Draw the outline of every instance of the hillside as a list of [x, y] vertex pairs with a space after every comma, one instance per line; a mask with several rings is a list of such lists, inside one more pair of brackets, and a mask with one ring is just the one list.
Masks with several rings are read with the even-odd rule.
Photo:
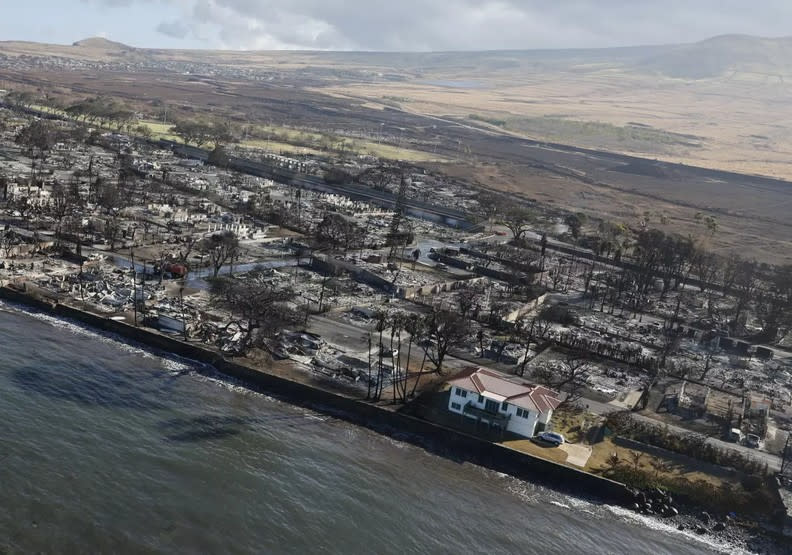
[[148, 49], [132, 47], [100, 37], [87, 38], [68, 45], [56, 45], [25, 42], [0, 42], [0, 53], [11, 56], [23, 54], [102, 61], [108, 55], [133, 55], [136, 60], [162, 63], [175, 61], [206, 64], [230, 64], [237, 67], [272, 65], [335, 68], [342, 66], [381, 72], [392, 72], [409, 77], [454, 74], [460, 79], [484, 79], [536, 72], [574, 71], [580, 73], [598, 72], [604, 69], [617, 69], [633, 73], [646, 73], [686, 79], [708, 79], [736, 72], [775, 75], [792, 75], [792, 38], [764, 38], [741, 35], [726, 35], [690, 44], [593, 49], [409, 53], [393, 52], [228, 51]]
[[771, 39], [741, 35], [725, 35], [692, 44], [679, 45], [642, 60], [636, 65], [637, 69], [655, 71], [673, 77], [692, 79], [700, 79], [718, 77], [734, 72], [773, 75], [792, 75], [792, 37]]
[[87, 49], [111, 51], [128, 51], [135, 50], [134, 48], [118, 42], [113, 41], [100, 37], [92, 37], [75, 42], [72, 46]]

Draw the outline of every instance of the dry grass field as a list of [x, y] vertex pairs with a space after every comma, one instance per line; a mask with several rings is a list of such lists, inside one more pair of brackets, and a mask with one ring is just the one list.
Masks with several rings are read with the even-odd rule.
[[[693, 81], [654, 75], [636, 75], [617, 70], [601, 70], [582, 74], [565, 72], [517, 76], [511, 81], [491, 80], [469, 88], [454, 88], [416, 83], [346, 84], [322, 89], [339, 96], [378, 102], [400, 97], [399, 107], [412, 113], [469, 118], [472, 114], [506, 122], [499, 130], [520, 136], [725, 170], [792, 179], [792, 87], [779, 76], [743, 74]], [[636, 129], [656, 131], [657, 141], [633, 140], [629, 131]], [[600, 124], [615, 126], [603, 129], [586, 129], [586, 124]]]

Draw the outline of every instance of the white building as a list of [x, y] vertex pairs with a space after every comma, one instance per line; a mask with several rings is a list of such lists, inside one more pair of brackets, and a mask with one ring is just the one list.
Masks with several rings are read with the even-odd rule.
[[504, 375], [488, 369], [472, 367], [464, 371], [447, 382], [450, 387], [448, 410], [492, 427], [502, 429], [526, 437], [532, 437], [537, 433], [545, 429], [552, 416], [553, 412], [561, 402], [557, 392], [542, 386], [530, 384], [518, 378]]

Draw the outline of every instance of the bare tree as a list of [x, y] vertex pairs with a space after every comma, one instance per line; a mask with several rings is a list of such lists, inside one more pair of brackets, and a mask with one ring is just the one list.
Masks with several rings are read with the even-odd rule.
[[120, 218], [118, 212], [114, 211], [105, 220], [105, 224], [103, 230], [103, 234], [105, 239], [109, 244], [111, 251], [115, 250], [115, 247], [121, 233]]
[[464, 318], [468, 318], [475, 319], [480, 307], [481, 298], [478, 292], [472, 288], [463, 288], [457, 294], [457, 302], [460, 315]]
[[177, 255], [177, 259], [180, 264], [183, 265], [186, 271], [183, 277], [186, 277], [190, 269], [189, 258], [193, 251], [200, 241], [190, 233], [180, 238], [180, 244]]
[[460, 345], [468, 338], [470, 332], [469, 321], [457, 313], [444, 310], [433, 310], [431, 314], [427, 315], [424, 319], [425, 338], [422, 345], [428, 358], [435, 366], [436, 372], [442, 374], [443, 362], [450, 349]]
[[517, 371], [517, 375], [524, 376], [529, 357], [530, 347], [533, 342], [545, 338], [552, 327], [552, 322], [541, 315], [538, 317], [530, 318], [526, 315], [520, 316], [515, 323], [515, 334], [524, 352], [523, 357], [519, 364]]
[[201, 242], [199, 247], [201, 251], [208, 255], [211, 266], [213, 270], [213, 277], [217, 277], [222, 266], [228, 262], [234, 260], [240, 253], [240, 247], [238, 238], [232, 231], [224, 231], [223, 232], [215, 233], [204, 238]]
[[295, 311], [287, 304], [296, 296], [290, 288], [281, 288], [272, 278], [270, 273], [261, 268], [257, 268], [238, 278], [222, 276], [213, 278], [210, 283], [210, 299], [212, 306], [227, 310], [234, 316], [233, 320], [245, 334], [242, 344], [243, 351], [255, 346], [271, 350], [270, 340], [286, 326], [297, 322], [299, 318]]
[[52, 186], [50, 202], [48, 206], [48, 211], [50, 215], [55, 221], [55, 240], [56, 246], [60, 246], [63, 228], [67, 215], [69, 215], [75, 207], [79, 197], [75, 198], [69, 188], [63, 186], [60, 182], [56, 181]]
[[552, 366], [546, 365], [535, 370], [533, 376], [539, 383], [557, 391], [567, 393], [562, 405], [573, 403], [581, 398], [583, 392], [587, 386], [587, 382], [592, 370], [589, 360], [581, 353], [572, 352], [558, 364]]
[[754, 260], [750, 261], [742, 260], [737, 265], [734, 278], [734, 284], [735, 296], [737, 301], [734, 311], [734, 319], [735, 323], [739, 322], [741, 316], [748, 304], [754, 296], [759, 282], [758, 263]]
[[702, 364], [702, 371], [701, 375], [699, 379], [704, 380], [709, 372], [711, 368], [713, 359], [717, 352], [717, 350], [708, 344], [705, 350], [704, 358]]

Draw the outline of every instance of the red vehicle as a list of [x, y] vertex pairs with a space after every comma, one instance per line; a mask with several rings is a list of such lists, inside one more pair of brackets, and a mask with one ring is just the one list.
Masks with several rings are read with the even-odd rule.
[[170, 273], [176, 277], [184, 277], [187, 272], [187, 267], [181, 264], [169, 264], [164, 265], [164, 271]]

